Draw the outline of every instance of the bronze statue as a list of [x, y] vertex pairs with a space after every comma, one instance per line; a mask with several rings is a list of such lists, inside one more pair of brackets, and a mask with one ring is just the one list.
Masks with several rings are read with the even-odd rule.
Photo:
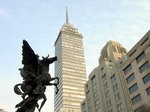
[[[42, 57], [42, 60], [40, 60], [38, 55], [34, 53], [34, 52], [26, 40], [23, 40], [22, 53], [23, 58], [22, 60], [23, 68], [20, 68], [20, 73], [23, 79], [23, 82], [14, 86], [14, 92], [18, 95], [22, 95], [23, 100], [18, 104], [16, 106], [17, 109], [16, 112], [34, 112], [35, 108], [37, 107], [39, 111], [40, 112], [47, 99], [45, 93], [46, 86], [50, 85], [54, 85], [56, 88], [56, 95], [58, 91], [58, 89], [57, 85], [59, 84], [59, 78], [57, 77], [52, 78], [49, 73], [49, 64], [54, 63], [52, 62], [57, 61], [57, 57], [56, 56], [51, 58], [49, 58], [49, 54], [47, 57]], [[39, 99], [43, 99], [43, 100], [40, 107], [39, 108], [38, 100], [41, 100]], [[56, 79], [58, 80], [54, 83], [51, 83], [51, 81], [55, 80]]]

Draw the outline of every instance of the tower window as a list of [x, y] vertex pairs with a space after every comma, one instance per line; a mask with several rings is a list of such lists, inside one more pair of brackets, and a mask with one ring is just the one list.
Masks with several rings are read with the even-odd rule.
[[115, 96], [116, 101], [120, 100], [121, 99], [120, 94], [121, 93], [117, 93]]
[[134, 105], [141, 101], [142, 99], [141, 100], [141, 95], [140, 94], [136, 96], [132, 99], [132, 104]]
[[143, 106], [138, 108], [133, 112], [143, 112]]
[[134, 73], [132, 74], [126, 79], [127, 83], [128, 83], [132, 82], [135, 78]]
[[118, 88], [117, 82], [113, 87], [113, 89], [115, 92]]
[[121, 103], [117, 105], [117, 110], [120, 112], [123, 108], [123, 106], [122, 101]]
[[109, 65], [110, 70], [114, 69], [113, 68], [113, 66], [111, 65]]
[[146, 89], [148, 96], [150, 95], [150, 87]]
[[102, 77], [103, 82], [107, 79], [106, 76], [106, 75], [105, 73]]
[[132, 68], [132, 67], [130, 63], [124, 70], [125, 75], [126, 74], [133, 69]]
[[146, 83], [150, 81], [150, 73], [143, 78], [143, 82]]
[[129, 56], [131, 57], [136, 51], [135, 49], [133, 52], [131, 52]]
[[117, 80], [116, 79], [115, 73], [111, 78], [112, 83]]
[[105, 93], [106, 98], [110, 97], [109, 96], [109, 90], [106, 92]]
[[96, 81], [95, 74], [91, 79], [92, 83], [95, 83]]
[[108, 85], [107, 81], [104, 85], [104, 86], [105, 91], [108, 87]]
[[148, 61], [142, 65], [139, 69], [141, 73], [144, 72], [148, 67], [149, 69], [149, 65]]
[[113, 104], [111, 104], [111, 100], [108, 100], [107, 103], [107, 107], [109, 107]]
[[101, 69], [102, 73], [104, 70], [103, 66]]
[[147, 37], [141, 44], [141, 46], [145, 43], [146, 43], [149, 37]]
[[137, 83], [135, 84], [131, 87], [130, 86], [129, 91], [131, 94], [138, 90], [138, 86]]
[[139, 63], [143, 58], [144, 60], [145, 54], [143, 51], [136, 59], [137, 63]]
[[113, 109], [112, 109], [107, 112], [113, 112]]

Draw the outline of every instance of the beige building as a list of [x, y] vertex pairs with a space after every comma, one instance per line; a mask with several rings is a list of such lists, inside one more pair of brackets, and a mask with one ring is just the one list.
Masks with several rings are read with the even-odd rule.
[[129, 98], [130, 97], [126, 97], [127, 90], [122, 86], [122, 80], [118, 69], [117, 64], [116, 64], [121, 57], [126, 54], [127, 50], [123, 47], [117, 42], [113, 41], [109, 41], [104, 47], [101, 52], [101, 55], [99, 59], [99, 66], [94, 69], [89, 76], [89, 79], [85, 85], [85, 90], [86, 98], [82, 103], [82, 112], [131, 112], [131, 107], [128, 102]]
[[144, 104], [145, 105], [149, 105], [150, 99], [150, 64], [149, 66], [150, 60], [150, 30], [131, 50], [127, 53], [126, 49], [121, 46], [118, 42], [110, 41], [105, 45], [101, 52], [101, 55], [99, 59], [99, 66], [94, 69], [89, 76], [89, 80], [86, 82], [85, 87], [85, 91], [86, 97], [81, 104], [81, 106], [82, 112], [143, 112], [142, 108]]
[[80, 105], [84, 98], [85, 98], [84, 91], [84, 85], [86, 81], [86, 72], [84, 55], [83, 44], [82, 40], [83, 38], [82, 34], [78, 32], [78, 29], [77, 29], [72, 25], [69, 23], [68, 17], [68, 13], [66, 13], [66, 22], [62, 27], [58, 36], [55, 43], [55, 54], [58, 58], [58, 60], [55, 64], [55, 76], [59, 77], [60, 78], [59, 91], [57, 95], [55, 95], [54, 102], [54, 111], [57, 112], [81, 112], [81, 107]]
[[118, 65], [122, 66], [121, 67], [122, 75], [124, 77], [125, 81], [125, 83], [127, 87], [132, 104], [132, 108], [134, 112], [143, 112], [142, 108], [143, 109], [146, 106], [150, 106], [150, 31], [144, 35], [144, 36], [127, 54], [118, 61]]

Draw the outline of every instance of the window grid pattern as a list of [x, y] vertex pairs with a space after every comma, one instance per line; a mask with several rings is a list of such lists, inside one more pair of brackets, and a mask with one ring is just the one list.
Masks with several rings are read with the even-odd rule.
[[98, 95], [98, 91], [96, 81], [95, 75], [92, 79], [92, 85], [94, 96], [95, 108], [96, 112], [100, 112], [100, 103]]

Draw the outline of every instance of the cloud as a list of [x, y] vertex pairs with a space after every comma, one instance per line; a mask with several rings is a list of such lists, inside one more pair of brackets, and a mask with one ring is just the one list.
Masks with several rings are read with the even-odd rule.
[[5, 9], [1, 8], [0, 9], [0, 16], [8, 16], [8, 14]]

